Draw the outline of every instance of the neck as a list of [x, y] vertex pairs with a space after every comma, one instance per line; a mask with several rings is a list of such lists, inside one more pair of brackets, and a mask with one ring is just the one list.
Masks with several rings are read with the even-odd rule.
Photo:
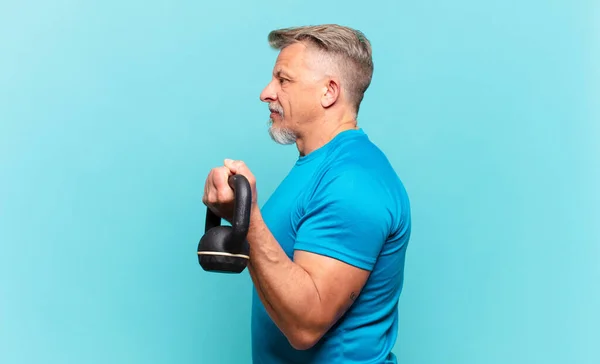
[[300, 155], [304, 156], [309, 154], [315, 150], [320, 148], [332, 140], [335, 136], [344, 131], [349, 130], [354, 130], [358, 129], [357, 122], [353, 117], [339, 118], [338, 121], [334, 122], [325, 120], [315, 121], [309, 124], [307, 130], [303, 132], [301, 136], [295, 141]]

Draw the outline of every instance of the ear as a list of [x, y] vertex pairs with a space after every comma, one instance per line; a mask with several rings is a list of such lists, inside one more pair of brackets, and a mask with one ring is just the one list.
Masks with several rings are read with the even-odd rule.
[[328, 108], [334, 104], [340, 96], [341, 89], [339, 81], [335, 78], [328, 78], [322, 89], [322, 93], [320, 98], [321, 104], [324, 108]]

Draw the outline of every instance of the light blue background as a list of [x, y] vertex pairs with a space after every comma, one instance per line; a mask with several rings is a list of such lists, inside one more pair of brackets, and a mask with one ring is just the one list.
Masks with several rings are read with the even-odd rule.
[[201, 202], [205, 175], [225, 158], [245, 159], [258, 178], [259, 202], [264, 202], [295, 161], [296, 149], [272, 144], [266, 132], [267, 108], [257, 97], [269, 79], [276, 53], [267, 47], [266, 33], [278, 27], [334, 22], [362, 29], [374, 44], [375, 75], [360, 112], [360, 125], [387, 154], [408, 188], [413, 206], [414, 232], [408, 253], [405, 291], [401, 298], [399, 339], [395, 349], [402, 363], [470, 364], [599, 363], [600, 317], [600, 151], [600, 7], [597, 1], [438, 1], [252, 2], [240, 1], [176, 1], [2, 1], [0, 14], [0, 363], [249, 363], [250, 280], [246, 273], [235, 277], [204, 273], [197, 263], [196, 245], [203, 232], [205, 210]]

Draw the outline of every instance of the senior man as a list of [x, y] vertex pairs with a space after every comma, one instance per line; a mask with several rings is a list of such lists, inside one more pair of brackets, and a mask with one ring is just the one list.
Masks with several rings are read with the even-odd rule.
[[279, 144], [296, 144], [299, 154], [288, 174], [261, 209], [257, 204], [257, 185], [255, 177], [243, 161], [225, 160], [223, 166], [212, 169], [207, 178], [203, 200], [210, 209], [225, 219], [231, 219], [233, 194], [226, 179], [233, 174], [241, 174], [247, 177], [252, 188], [253, 203], [247, 240], [250, 246], [249, 273], [253, 282], [252, 318], [252, 354], [254, 363], [394, 363], [398, 361], [392, 351], [397, 335], [399, 298], [403, 287], [405, 255], [411, 232], [410, 205], [404, 186], [385, 155], [356, 123], [359, 107], [372, 78], [373, 68], [371, 45], [362, 32], [347, 27], [329, 24], [273, 30], [268, 37], [270, 45], [279, 51], [270, 81], [260, 95], [271, 111], [269, 134]]

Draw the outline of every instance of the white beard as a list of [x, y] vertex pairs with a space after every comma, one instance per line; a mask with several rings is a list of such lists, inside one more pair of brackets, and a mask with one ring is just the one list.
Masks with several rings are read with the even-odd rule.
[[294, 132], [286, 128], [277, 127], [272, 124], [274, 124], [272, 118], [269, 121], [269, 134], [273, 141], [279, 144], [286, 145], [292, 144], [296, 142], [297, 137]]
[[[269, 126], [269, 134], [272, 139], [278, 144], [287, 145], [295, 143], [297, 138], [296, 134], [291, 130], [287, 128], [279, 127], [274, 126], [274, 121], [271, 117], [268, 122]], [[275, 112], [279, 114], [280, 118], [283, 119], [284, 115], [284, 111], [280, 104], [273, 102], [269, 104], [269, 109], [271, 112]]]

